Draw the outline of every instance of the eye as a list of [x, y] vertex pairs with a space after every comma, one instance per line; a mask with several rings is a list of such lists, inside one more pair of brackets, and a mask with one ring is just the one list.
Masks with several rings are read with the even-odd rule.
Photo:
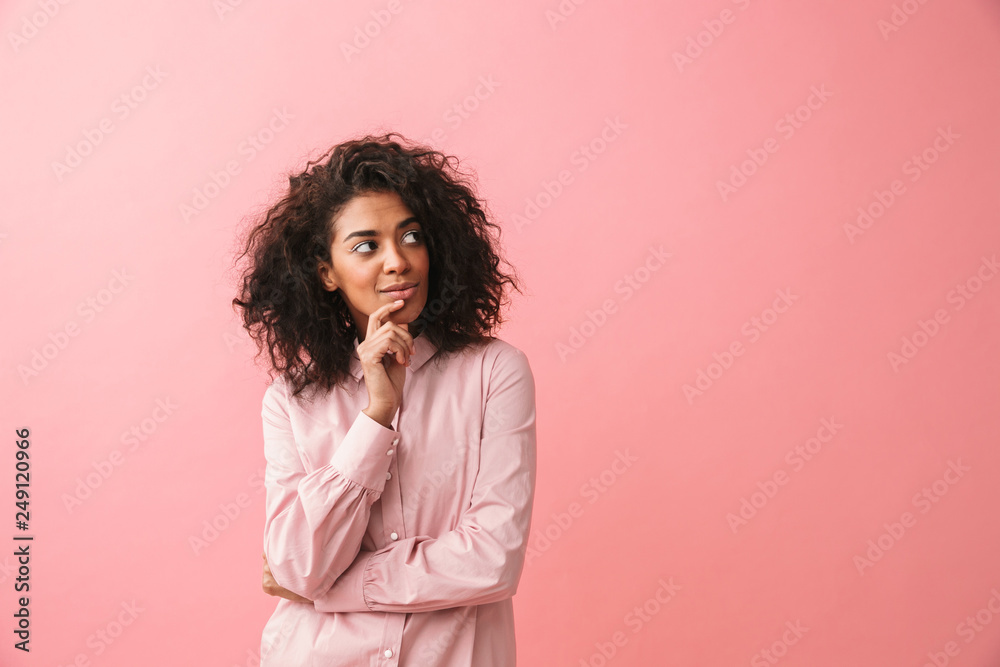
[[[360, 243], [352, 248], [352, 252], [358, 252], [358, 248], [365, 245], [371, 244], [375, 245], [373, 241], [367, 241]], [[367, 252], [363, 252], [359, 254], [368, 254]]]
[[[412, 245], [419, 245], [423, 240], [423, 233], [419, 230], [410, 230], [403, 235], [404, 240], [408, 236], [414, 235], [416, 240], [409, 243]], [[368, 244], [375, 245], [375, 241], [364, 241], [353, 247], [351, 252], [357, 252], [360, 254], [369, 254], [373, 251], [357, 251], [360, 247]]]

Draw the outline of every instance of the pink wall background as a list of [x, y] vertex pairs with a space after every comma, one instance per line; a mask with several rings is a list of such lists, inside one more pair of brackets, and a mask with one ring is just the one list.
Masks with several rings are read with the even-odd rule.
[[[537, 383], [539, 475], [529, 558], [516, 601], [519, 665], [984, 666], [1000, 664], [998, 327], [1000, 8], [988, 0], [806, 3], [749, 0], [620, 4], [558, 0], [487, 5], [453, 1], [98, 3], [6, 2], [0, 10], [4, 218], [0, 224], [3, 455], [0, 459], [0, 665], [255, 665], [260, 632], [276, 601], [260, 592], [263, 456], [259, 405], [267, 380], [229, 304], [235, 285], [229, 267], [242, 217], [265, 206], [309, 156], [360, 131], [397, 130], [464, 158], [504, 228], [505, 251], [528, 285], [500, 336], [527, 352]], [[31, 654], [15, 651], [14, 429], [31, 428]]]

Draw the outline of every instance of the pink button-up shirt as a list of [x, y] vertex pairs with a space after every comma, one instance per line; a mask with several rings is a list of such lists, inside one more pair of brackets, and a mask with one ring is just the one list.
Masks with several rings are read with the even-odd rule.
[[266, 390], [262, 404], [266, 468], [266, 513], [263, 548], [276, 583], [310, 600], [312, 604], [280, 599], [262, 634], [261, 667], [379, 666], [504, 667], [515, 665], [513, 599], [523, 566], [532, 509], [536, 468], [534, 379], [524, 352], [499, 338], [445, 356], [424, 336], [416, 336], [400, 407], [389, 429], [362, 413], [369, 400], [357, 351], [351, 361], [352, 381], [322, 396], [292, 398], [284, 379], [278, 378]]

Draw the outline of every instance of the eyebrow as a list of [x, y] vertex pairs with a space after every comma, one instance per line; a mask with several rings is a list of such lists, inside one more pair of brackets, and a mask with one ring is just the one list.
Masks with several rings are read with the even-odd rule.
[[[378, 233], [374, 230], [358, 230], [347, 235], [343, 240], [344, 243], [355, 237], [376, 237]], [[414, 223], [419, 223], [418, 218], [412, 216], [400, 222], [397, 226], [397, 230]]]

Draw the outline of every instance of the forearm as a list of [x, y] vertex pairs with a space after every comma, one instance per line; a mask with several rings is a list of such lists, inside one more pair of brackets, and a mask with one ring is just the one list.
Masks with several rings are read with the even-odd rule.
[[[389, 457], [383, 453], [394, 445], [397, 434], [365, 414], [360, 413], [335, 452], [329, 464], [307, 473], [299, 466], [291, 466], [279, 460], [280, 456], [272, 451], [265, 477], [267, 512], [264, 535], [264, 550], [274, 578], [279, 585], [297, 594], [311, 598], [326, 590], [351, 563], [359, 552], [370, 518], [370, 508], [383, 492]], [[294, 442], [285, 439], [269, 441], [273, 448], [282, 447], [285, 453], [294, 448]]]

